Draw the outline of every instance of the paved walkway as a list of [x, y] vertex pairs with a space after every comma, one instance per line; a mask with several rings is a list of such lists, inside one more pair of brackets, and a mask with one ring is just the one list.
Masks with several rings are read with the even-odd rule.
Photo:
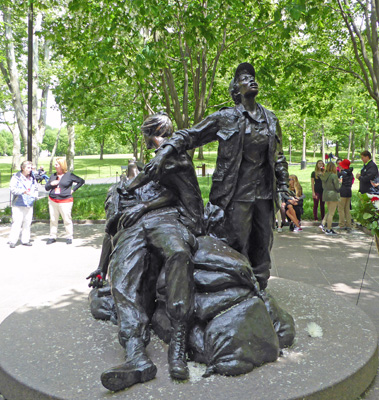
[[[367, 268], [358, 306], [368, 314], [379, 331], [379, 258], [375, 245], [372, 245], [370, 257], [368, 258], [372, 238], [359, 231], [355, 231], [351, 234], [341, 234], [337, 237], [324, 236], [315, 226], [305, 226], [302, 234], [295, 234], [285, 230], [282, 234], [275, 233], [272, 275], [325, 288], [346, 299], [355, 308], [367, 261]], [[32, 225], [33, 247], [18, 246], [11, 250], [6, 243], [9, 227], [0, 225], [1, 278], [3, 282], [0, 300], [0, 322], [26, 302], [39, 302], [61, 292], [65, 294], [68, 290], [75, 292], [89, 291], [85, 277], [96, 268], [99, 260], [104, 224], [75, 225], [74, 230], [75, 239], [72, 245], [67, 245], [63, 239], [52, 245], [46, 246], [49, 228], [47, 224], [37, 223]], [[377, 378], [361, 399], [377, 400], [379, 396], [379, 379]], [[63, 235], [63, 226], [59, 225], [59, 233]], [[317, 322], [322, 326], [322, 321]]]

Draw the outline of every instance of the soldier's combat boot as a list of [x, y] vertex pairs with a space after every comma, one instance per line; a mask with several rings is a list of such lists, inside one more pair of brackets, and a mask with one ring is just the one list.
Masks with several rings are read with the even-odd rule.
[[186, 359], [187, 328], [186, 324], [176, 322], [172, 322], [171, 337], [168, 351], [168, 355], [169, 371], [171, 377], [175, 379], [184, 380], [189, 379], [189, 372]]
[[146, 382], [152, 379], [156, 376], [157, 368], [146, 354], [146, 350], [142, 338], [130, 338], [126, 344], [126, 362], [118, 366], [112, 368], [102, 373], [101, 380], [103, 386], [112, 391], [119, 391], [138, 383]]

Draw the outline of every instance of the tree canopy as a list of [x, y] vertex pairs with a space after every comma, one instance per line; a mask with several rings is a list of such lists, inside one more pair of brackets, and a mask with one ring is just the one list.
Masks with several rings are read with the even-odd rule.
[[[85, 137], [101, 153], [106, 149], [129, 146], [137, 158], [144, 152], [139, 128], [147, 114], [166, 110], [179, 129], [193, 125], [220, 107], [233, 105], [228, 92], [228, 87], [236, 67], [241, 61], [254, 63], [260, 88], [259, 101], [275, 111], [280, 118], [283, 127], [285, 147], [291, 135], [293, 145], [300, 147], [305, 143], [310, 148], [321, 146], [322, 130], [328, 139], [344, 147], [375, 147], [377, 113], [379, 101], [378, 81], [379, 77], [377, 10], [373, 0], [365, 2], [342, 0], [259, 0], [104, 0], [100, 2], [89, 0], [35, 0], [36, 18], [41, 18], [41, 27], [37, 32], [40, 61], [39, 91], [51, 87], [66, 124], [77, 125], [77, 148]], [[25, 99], [26, 75], [25, 61], [26, 49], [26, 3], [3, 1], [1, 7], [3, 42], [0, 52], [0, 63], [8, 72], [12, 66], [9, 50], [12, 42], [15, 57], [13, 67], [20, 75], [18, 80], [21, 106]], [[17, 113], [13, 93], [3, 71], [0, 106], [3, 113], [8, 110]], [[12, 36], [10, 41], [8, 15], [12, 15]], [[43, 50], [46, 43], [51, 50], [50, 55]], [[40, 109], [47, 108], [41, 102]], [[19, 131], [24, 134], [19, 122]]]

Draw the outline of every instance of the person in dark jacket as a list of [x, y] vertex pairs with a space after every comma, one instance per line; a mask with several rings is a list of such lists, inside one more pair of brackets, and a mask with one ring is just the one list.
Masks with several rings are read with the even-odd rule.
[[282, 153], [282, 135], [277, 117], [271, 112], [255, 101], [258, 91], [254, 67], [248, 63], [242, 63], [237, 68], [229, 89], [236, 107], [226, 107], [212, 114], [194, 127], [177, 131], [173, 138], [166, 142], [157, 153], [156, 157], [145, 166], [146, 174], [157, 180], [166, 161], [172, 152], [180, 153], [185, 150], [192, 149], [217, 140], [219, 144], [216, 168], [212, 178], [212, 186], [206, 212], [207, 233], [225, 241], [233, 248], [248, 257], [256, 277], [262, 290], [266, 288], [270, 273], [271, 264], [270, 251], [273, 243], [274, 207], [278, 197], [277, 191], [288, 191], [288, 164]]
[[361, 173], [356, 175], [356, 177], [360, 182], [359, 192], [363, 194], [369, 192], [372, 186], [370, 181], [374, 181], [378, 176], [378, 168], [376, 164], [371, 160], [371, 153], [366, 150], [361, 153], [361, 159], [364, 164], [363, 168], [361, 169]]
[[322, 160], [318, 160], [315, 166], [315, 170], [311, 174], [311, 182], [313, 202], [313, 210], [314, 220], [318, 222], [318, 204], [320, 204], [321, 220], [323, 220], [325, 213], [325, 203], [322, 196], [323, 192], [322, 183], [320, 176], [324, 174], [325, 168], [324, 162]]
[[351, 212], [350, 214], [351, 204], [352, 190], [351, 190], [354, 178], [353, 173], [353, 169], [350, 165], [350, 161], [347, 159], [343, 159], [339, 164], [340, 168], [340, 172], [337, 174], [341, 181], [342, 178], [340, 192], [340, 199], [338, 204], [339, 222], [339, 229], [345, 229], [350, 233], [352, 226]]
[[73, 234], [73, 225], [71, 215], [73, 204], [73, 198], [72, 193], [80, 188], [85, 182], [83, 179], [68, 171], [67, 166], [66, 159], [61, 157], [57, 157], [55, 163], [56, 172], [49, 179], [45, 186], [46, 191], [50, 191], [49, 196], [50, 234], [47, 244], [51, 244], [56, 242], [58, 226], [59, 215], [61, 215], [63, 220], [66, 232], [66, 244], [72, 244]]

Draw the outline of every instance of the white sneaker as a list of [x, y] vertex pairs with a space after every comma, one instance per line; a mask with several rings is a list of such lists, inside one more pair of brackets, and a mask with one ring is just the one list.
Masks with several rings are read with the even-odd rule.
[[325, 232], [325, 228], [323, 224], [322, 224], [320, 225], [319, 226], [320, 230], [323, 232]]
[[338, 235], [333, 229], [329, 230], [326, 229], [325, 232], [326, 235]]
[[301, 232], [304, 230], [300, 227], [295, 227], [293, 231], [295, 233]]
[[278, 227], [277, 230], [278, 233], [281, 233], [282, 232], [282, 228], [280, 227]]

